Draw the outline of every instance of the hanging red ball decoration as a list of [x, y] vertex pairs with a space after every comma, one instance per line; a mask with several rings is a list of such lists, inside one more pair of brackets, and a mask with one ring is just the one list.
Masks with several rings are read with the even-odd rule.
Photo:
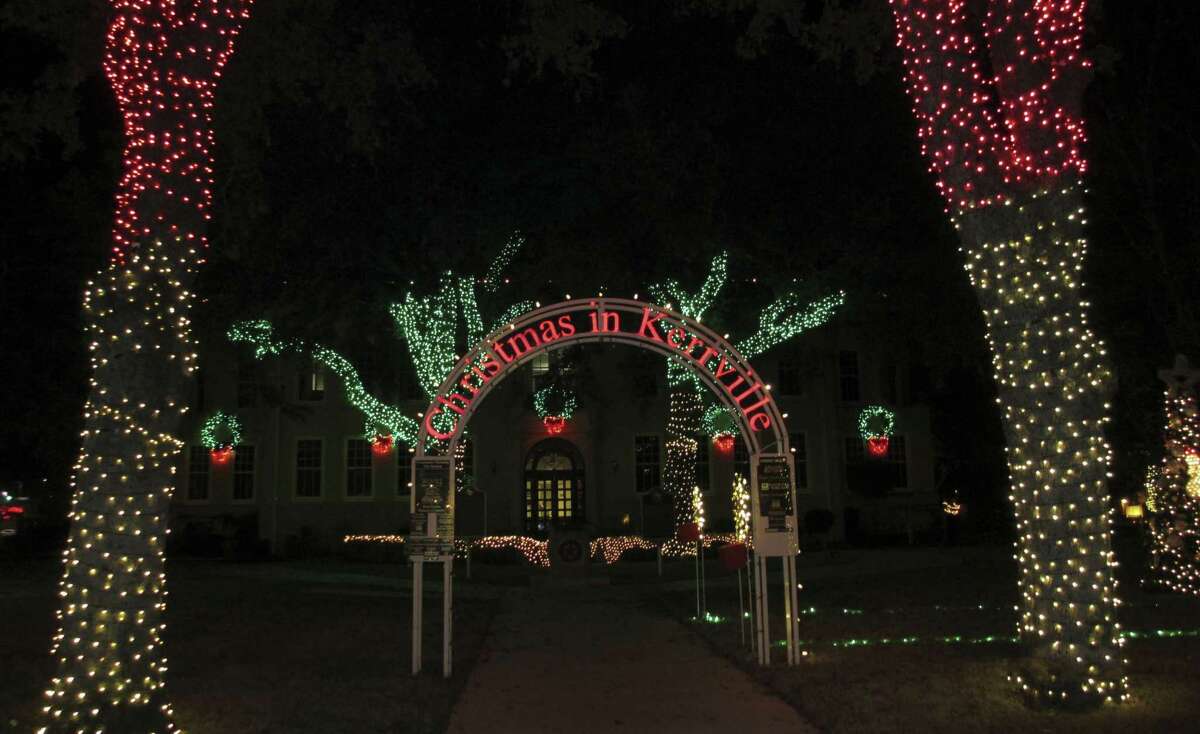
[[723, 433], [713, 437], [713, 445], [723, 454], [728, 454], [733, 451], [735, 443], [735, 437], [731, 434]]
[[372, 451], [376, 456], [383, 457], [387, 456], [390, 452], [394, 445], [394, 439], [392, 435], [387, 435], [377, 434], [372, 441]]
[[747, 546], [743, 543], [739, 542], [735, 542], [724, 545], [718, 551], [719, 558], [722, 565], [726, 570], [735, 571], [746, 566], [748, 559], [748, 555]]
[[888, 436], [874, 436], [867, 439], [866, 443], [868, 451], [873, 457], [884, 457], [888, 454], [889, 440]]
[[676, 539], [681, 542], [694, 542], [699, 540], [701, 534], [699, 524], [692, 522], [688, 522], [680, 525], [676, 530]]
[[566, 418], [559, 416], [547, 416], [543, 418], [543, 424], [549, 434], [556, 435], [561, 434], [565, 428], [566, 424]]
[[227, 464], [233, 459], [235, 452], [233, 446], [225, 445], [210, 450], [210, 457], [213, 464], [219, 466], [223, 466]]

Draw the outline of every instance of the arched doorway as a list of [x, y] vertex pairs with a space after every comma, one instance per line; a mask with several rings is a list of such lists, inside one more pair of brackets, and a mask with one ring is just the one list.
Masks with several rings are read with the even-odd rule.
[[524, 476], [525, 532], [530, 535], [546, 535], [553, 526], [579, 525], [586, 520], [586, 510], [584, 488], [584, 463], [578, 449], [568, 441], [558, 437], [541, 441], [531, 448], [526, 457]]

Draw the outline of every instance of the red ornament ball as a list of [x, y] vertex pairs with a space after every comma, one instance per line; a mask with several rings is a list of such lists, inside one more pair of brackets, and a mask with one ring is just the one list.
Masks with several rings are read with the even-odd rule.
[[869, 453], [875, 457], [882, 457], [887, 456], [889, 444], [889, 438], [886, 436], [875, 436], [867, 439], [867, 448]]
[[693, 522], [681, 524], [676, 531], [676, 539], [681, 542], [694, 542], [700, 539], [700, 530], [699, 525]]

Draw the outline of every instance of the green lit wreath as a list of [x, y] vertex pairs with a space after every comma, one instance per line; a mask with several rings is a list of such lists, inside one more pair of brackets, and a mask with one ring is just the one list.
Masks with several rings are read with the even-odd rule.
[[895, 414], [890, 410], [880, 405], [868, 405], [861, 410], [859, 415], [858, 424], [860, 434], [866, 443], [869, 453], [876, 457], [882, 457], [888, 454], [889, 441], [894, 432], [895, 424]]
[[534, 397], [534, 407], [548, 433], [555, 435], [562, 433], [577, 407], [575, 395], [556, 383], [535, 392]]
[[730, 410], [725, 406], [718, 404], [713, 404], [706, 409], [703, 418], [703, 425], [706, 434], [713, 438], [724, 435], [733, 435], [739, 430]]
[[242, 435], [241, 421], [236, 416], [218, 411], [205, 421], [201, 429], [201, 443], [211, 451], [220, 451], [229, 449], [241, 443]]
[[543, 418], [554, 417], [569, 421], [577, 407], [577, 401], [574, 394], [559, 385], [555, 384], [538, 390], [534, 395], [534, 408], [539, 417]]

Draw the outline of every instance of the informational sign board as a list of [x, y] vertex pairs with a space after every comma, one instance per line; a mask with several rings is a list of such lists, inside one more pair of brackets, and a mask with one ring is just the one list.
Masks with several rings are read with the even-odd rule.
[[430, 560], [453, 554], [454, 526], [454, 479], [453, 462], [450, 457], [435, 456], [431, 457], [414, 457], [412, 469], [413, 475], [413, 490], [410, 508], [410, 533], [406, 542], [406, 551], [410, 557], [419, 556]]
[[791, 454], [757, 454], [752, 457], [751, 468], [751, 504], [754, 546], [755, 552], [765, 556], [785, 556], [795, 553], [798, 547], [793, 461]]

